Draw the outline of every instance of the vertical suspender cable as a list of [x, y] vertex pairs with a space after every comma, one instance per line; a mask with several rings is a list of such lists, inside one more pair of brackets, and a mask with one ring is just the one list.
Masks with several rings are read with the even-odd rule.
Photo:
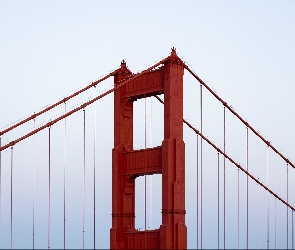
[[[93, 213], [94, 219], [94, 249], [96, 249], [96, 103], [94, 103], [94, 180], [94, 194], [93, 198], [94, 210], [94, 215]], [[96, 86], [94, 86], [94, 96], [96, 96]]]
[[[289, 216], [289, 210], [287, 206], [287, 248], [288, 250], [289, 242], [289, 218], [288, 214]], [[289, 175], [288, 173], [289, 165], [287, 162], [287, 203], [289, 202], [289, 198], [288, 200], [289, 194]], [[292, 211], [293, 213], [293, 210]]]
[[[66, 118], [64, 118], [64, 177], [63, 175], [64, 179], [63, 196], [64, 196], [63, 207], [63, 239], [64, 249], [66, 249]], [[66, 103], [65, 101], [64, 109], [64, 113], [66, 113]]]
[[11, 176], [10, 180], [11, 188], [10, 186], [11, 191], [10, 204], [10, 231], [11, 237], [10, 241], [11, 240], [10, 244], [11, 246], [11, 250], [13, 247], [13, 147], [11, 147]]
[[[226, 171], [225, 166], [226, 168], [225, 161], [225, 155], [224, 158], [224, 181], [223, 179], [224, 183], [224, 191], [223, 189], [224, 193], [224, 219], [223, 217], [224, 221], [224, 249], [227, 249], [225, 248], [226, 238], [226, 230], [225, 232], [226, 228], [226, 183], [225, 185], [226, 177]], [[226, 129], [226, 110], [224, 105], [224, 152], [225, 154], [225, 149], [226, 141], [225, 143]]]
[[[267, 249], [269, 249], [269, 192], [267, 192]], [[269, 186], [269, 146], [267, 146], [267, 186]]]
[[150, 182], [149, 181], [150, 189], [150, 195], [149, 199], [150, 205], [149, 211], [150, 209], [149, 213], [150, 211], [150, 229], [152, 229], [152, 187], [153, 179], [152, 181], [152, 176], [151, 174], [149, 178]]
[[[249, 209], [248, 194], [249, 189], [248, 182], [248, 175], [246, 175], [246, 249], [250, 249], [248, 248], [249, 238], [249, 226], [248, 221], [249, 223], [249, 212], [248, 207]], [[248, 172], [248, 162], [249, 158], [248, 143], [248, 127], [246, 127], [246, 169]]]
[[199, 249], [199, 135], [197, 135], [197, 222], [196, 220], [197, 228], [197, 249]]
[[240, 249], [240, 172], [238, 168], [238, 249]]
[[[257, 244], [256, 248], [259, 249], [259, 192], [258, 183], [256, 186], [256, 221], [257, 231], [256, 229], [257, 233], [256, 240], [257, 240], [256, 244]], [[258, 179], [259, 181], [259, 178]]]
[[[2, 159], [1, 157], [2, 151], [0, 151], [0, 246], [2, 242], [1, 225], [2, 215], [1, 211], [2, 207], [2, 189], [1, 191], [2, 187], [2, 175], [1, 177], [2, 173]], [[0, 138], [0, 148], [1, 146], [1, 136]]]
[[50, 183], [51, 175], [50, 177], [51, 167], [51, 127], [49, 127], [48, 140], [48, 249], [50, 249], [50, 194], [51, 188]]
[[84, 250], [85, 240], [85, 177], [86, 159], [86, 154], [85, 147], [86, 149], [85, 142], [86, 133], [85, 126], [85, 109], [83, 109], [83, 230], [82, 234], [83, 240], [83, 248]]
[[145, 155], [144, 172], [144, 221], [145, 237], [144, 241], [145, 243], [145, 250], [146, 248], [146, 216], [146, 203], [147, 199], [146, 194], [146, 163], [147, 159], [146, 150], [146, 97], [145, 95], [144, 102], [144, 141]]
[[[202, 214], [202, 209], [203, 205], [202, 200], [203, 196], [202, 198], [202, 160], [203, 156], [202, 147], [202, 137], [201, 140], [201, 144], [200, 166], [200, 204], [200, 215], [201, 239], [201, 250], [202, 248], [202, 239], [203, 241], [202, 232], [202, 219], [203, 221]], [[200, 120], [201, 118], [200, 124], [201, 132], [202, 134], [203, 120], [203, 103], [202, 90], [202, 86], [200, 83]]]
[[275, 250], [276, 248], [276, 239], [277, 237], [276, 238], [277, 228], [277, 224], [276, 211], [276, 202], [277, 198], [275, 198]]
[[[150, 229], [152, 229], [152, 190], [153, 192], [152, 188], [153, 186], [152, 183], [153, 183], [152, 176], [154, 175], [150, 175], [150, 185], [149, 183], [150, 187]], [[150, 132], [149, 130], [150, 134], [150, 147], [152, 147], [152, 98], [150, 98]]]
[[[32, 225], [33, 229], [33, 249], [35, 249], [35, 190], [36, 170], [36, 146], [35, 139], [35, 135], [34, 133], [33, 142], [33, 221]], [[35, 128], [35, 118], [34, 120], [34, 130]]]
[[220, 175], [220, 171], [219, 156], [219, 151], [218, 154], [218, 249], [220, 249], [220, 181], [219, 183], [220, 179], [219, 181]]
[[294, 211], [292, 209], [292, 249], [294, 249], [294, 217], [293, 214], [294, 216]]

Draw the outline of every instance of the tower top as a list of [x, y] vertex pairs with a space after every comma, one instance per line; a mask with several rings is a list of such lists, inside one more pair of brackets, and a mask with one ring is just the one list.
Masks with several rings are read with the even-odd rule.
[[124, 59], [121, 61], [121, 68], [126, 68], [126, 63]]
[[177, 48], [173, 47], [171, 49], [171, 54], [172, 56], [176, 56], [176, 49]]

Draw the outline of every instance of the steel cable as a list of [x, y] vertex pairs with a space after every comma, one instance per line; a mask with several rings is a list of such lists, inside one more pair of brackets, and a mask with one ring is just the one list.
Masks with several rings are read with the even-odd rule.
[[[94, 220], [93, 224], [94, 230], [94, 240], [93, 245], [94, 243], [94, 249], [96, 249], [96, 136], [97, 138], [96, 131], [96, 118], [97, 120], [96, 113], [96, 102], [94, 102], [94, 146], [93, 144], [94, 152], [94, 156], [93, 163], [94, 161], [93, 168], [94, 173], [93, 183], [94, 181], [93, 186], [94, 184], [93, 190], [94, 194], [93, 195], [93, 210], [94, 208], [93, 214]], [[94, 87], [94, 96], [96, 96], [96, 87]]]
[[259, 249], [259, 194], [258, 183], [256, 186], [256, 249]]
[[295, 165], [288, 159], [284, 156], [268, 141], [261, 135], [245, 120], [236, 112], [221, 98], [209, 87], [206, 83], [189, 68], [184, 62], [184, 68], [188, 70], [191, 75], [201, 84], [219, 101], [233, 114], [244, 124], [246, 125], [246, 127], [250, 128], [253, 133], [257, 136], [267, 145], [282, 158], [294, 168], [295, 168]]
[[[269, 192], [267, 192], [267, 249], [269, 249], [269, 239], [270, 241], [269, 236]], [[267, 145], [267, 186], [269, 186], [269, 148]]]
[[[288, 203], [274, 192], [265, 185], [260, 181], [251, 174], [239, 164], [235, 161], [229, 156], [220, 148], [218, 147], [206, 137], [195, 128], [187, 121], [183, 119], [183, 122], [191, 129], [210, 145], [217, 151], [221, 154], [238, 168], [241, 170], [249, 177], [259, 185], [264, 188], [264, 189], [270, 193], [284, 204], [288, 206], [291, 210], [295, 211], [295, 207], [294, 207]], [[163, 105], [164, 101], [162, 100], [157, 96], [155, 96]]]
[[292, 211], [292, 249], [294, 249], [294, 211]]
[[26, 118], [17, 123], [2, 131], [0, 131], [0, 135], [2, 135], [23, 124], [29, 121], [34, 119], [44, 113], [67, 101], [85, 91], [92, 87], [96, 87], [97, 84], [107, 79], [112, 76], [116, 73], [118, 69], [105, 76], [98, 80], [93, 82], [80, 90], [70, 95], [42, 110], [38, 112], [33, 115]]
[[218, 154], [218, 249], [220, 249], [220, 178], [219, 180], [220, 176], [220, 166], [219, 155], [219, 151]]
[[[248, 195], [249, 187], [248, 183], [249, 179], [247, 174], [246, 177], [246, 249], [249, 249], [249, 199]], [[248, 131], [248, 127], [246, 127], [246, 171], [248, 172], [249, 153], [249, 142]]]
[[51, 203], [50, 205], [51, 185], [51, 127], [49, 127], [48, 138], [48, 249], [50, 249], [50, 209]]
[[[226, 249], [226, 159], [224, 155], [224, 174], [223, 178], [224, 190], [224, 208], [223, 206], [224, 212], [224, 216], [223, 220], [224, 224], [224, 249]], [[224, 105], [224, 126], [223, 130], [224, 129], [223, 133], [224, 137], [224, 142], [223, 149], [225, 155], [226, 139], [226, 110]]]
[[[2, 237], [1, 228], [2, 222], [1, 224], [2, 220], [2, 212], [1, 214], [2, 206], [2, 151], [0, 151], [0, 246], [2, 242]], [[1, 136], [0, 138], [0, 148], [1, 146]]]
[[[116, 90], [130, 82], [138, 78], [144, 74], [148, 72], [169, 60], [170, 56], [166, 57], [168, 58], [165, 58], [154, 65], [143, 71], [135, 75], [134, 75], [126, 80], [122, 81], [116, 86], [106, 91], [100, 95], [95, 97], [79, 106], [69, 111], [65, 114], [60, 116], [53, 120], [48, 122], [44, 125], [43, 125], [36, 129], [22, 136], [15, 140], [11, 141], [0, 148], [0, 151], [4, 150], [7, 148], [15, 145], [21, 141], [27, 138], [44, 129], [49, 127], [63, 119], [84, 108]], [[0, 134], [3, 133], [3, 130]]]
[[197, 133], [197, 249], [199, 249], [199, 136]]
[[[201, 249], [203, 248], [202, 246], [203, 236], [202, 232], [203, 226], [203, 216], [202, 212], [203, 204], [203, 199], [202, 190], [203, 192], [202, 174], [203, 168], [202, 170], [203, 156], [203, 150], [202, 143], [203, 145], [203, 141], [201, 138], [200, 143], [201, 143], [200, 147], [201, 145], [200, 151], [201, 149], [200, 156], [200, 207], [200, 218], [201, 242]], [[203, 105], [202, 90], [202, 86], [200, 83], [200, 124], [201, 132], [202, 134], [203, 118]]]
[[146, 206], [147, 197], [146, 194], [146, 169], [147, 157], [146, 150], [147, 146], [146, 141], [146, 96], [144, 96], [144, 143], [145, 153], [144, 170], [144, 228], [145, 232], [144, 243], [145, 249], [147, 248], [146, 241], [146, 213], [147, 215]]
[[[286, 220], [287, 224], [287, 236], [286, 234], [287, 240], [287, 250], [288, 248], [288, 243], [289, 237], [288, 239], [289, 234], [289, 230], [288, 215], [288, 211], [289, 211], [288, 207], [286, 207], [287, 211], [287, 222]], [[288, 183], [289, 179], [288, 168], [288, 162], [287, 164], [287, 182], [286, 184], [287, 188], [286, 186], [287, 192], [286, 190], [287, 194], [287, 204], [288, 202], [288, 198], [289, 194], [288, 190], [289, 186]]]
[[[152, 202], [153, 186], [153, 175], [150, 175], [150, 185], [149, 183], [150, 187], [150, 229], [152, 229]], [[150, 135], [150, 146], [152, 149], [152, 100], [154, 99], [150, 98], [150, 131], [149, 129]]]
[[277, 223], [276, 208], [276, 197], [275, 200], [275, 250], [276, 248], [277, 234]]
[[[35, 136], [34, 134], [33, 141], [33, 220], [32, 224], [33, 236], [33, 249], [35, 249], [35, 185], [36, 175], [35, 177], [36, 171], [36, 145]], [[35, 118], [34, 121], [34, 129], [35, 127]]]
[[240, 172], [238, 168], [238, 200], [237, 198], [238, 202], [238, 249], [240, 249]]
[[13, 249], [13, 163], [14, 163], [13, 159], [14, 155], [13, 152], [14, 148], [12, 146], [11, 148], [11, 168], [10, 185], [10, 190], [11, 188], [10, 197], [10, 237], [11, 235], [10, 240], [11, 249]]
[[[64, 249], [66, 249], [66, 134], [66, 117], [64, 120], [64, 174], [63, 179], [64, 177], [63, 195], [63, 230], [63, 241]], [[66, 113], [66, 101], [64, 104], [64, 113]]]
[[86, 147], [85, 143], [86, 139], [85, 119], [85, 109], [83, 109], [83, 231], [82, 235], [83, 241], [82, 243], [83, 247], [84, 250], [85, 242], [85, 178], [86, 160], [86, 153], [85, 149]]

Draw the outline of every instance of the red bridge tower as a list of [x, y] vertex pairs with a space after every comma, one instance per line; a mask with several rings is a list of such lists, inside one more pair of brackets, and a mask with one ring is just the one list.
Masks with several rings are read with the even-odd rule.
[[[162, 67], [150, 71], [120, 87], [114, 92], [114, 147], [112, 157], [112, 227], [110, 231], [110, 249], [187, 249], [187, 229], [185, 223], [185, 146], [183, 140], [183, 78], [184, 70], [183, 63], [173, 48], [171, 54]], [[133, 102], [138, 99], [164, 93], [164, 139], [161, 146], [139, 150], [133, 150]], [[152, 174], [162, 174], [162, 224], [159, 229], [142, 231], [135, 230], [135, 177]], [[121, 66], [114, 78], [114, 82], [116, 86], [123, 81], [133, 76], [126, 66], [126, 62], [122, 61]]]

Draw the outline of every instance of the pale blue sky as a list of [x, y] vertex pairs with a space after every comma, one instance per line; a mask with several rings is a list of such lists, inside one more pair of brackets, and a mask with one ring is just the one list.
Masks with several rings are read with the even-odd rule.
[[[123, 57], [132, 71], [139, 71], [170, 53], [170, 47], [175, 46], [180, 56], [211, 86], [257, 128], [269, 137], [274, 136], [275, 142], [280, 148], [284, 145], [283, 141], [290, 138], [294, 121], [291, 110], [294, 90], [294, 62], [295, 58], [294, 11], [294, 1], [249, 1], [245, 2], [229, 1], [218, 2], [214, 1], [188, 1], [184, 4], [179, 1], [144, 2], [132, 1], [88, 1], [84, 2], [76, 1], [67, 2], [3, 1], [1, 5], [1, 48], [1, 114], [7, 114], [9, 106], [9, 115], [5, 115], [1, 120], [1, 127], [31, 113], [80, 87], [117, 67]], [[272, 135], [275, 129], [280, 136]], [[277, 122], [282, 122], [282, 126], [278, 126]]]
[[[293, 110], [295, 106], [295, 14], [295, 1], [267, 1], [258, 1], [82, 1], [0, 1], [0, 82], [1, 86], [0, 97], [0, 128], [32, 114], [43, 107], [56, 101], [117, 68], [121, 60], [125, 59], [130, 70], [134, 72], [140, 71], [169, 55], [171, 47], [176, 47], [178, 55], [189, 64], [194, 71], [246, 120], [289, 158], [295, 160], [295, 132], [295, 114]], [[192, 114], [196, 108], [188, 105], [185, 114]], [[108, 99], [102, 109], [107, 109], [112, 101]], [[191, 118], [196, 124], [198, 118]]]

